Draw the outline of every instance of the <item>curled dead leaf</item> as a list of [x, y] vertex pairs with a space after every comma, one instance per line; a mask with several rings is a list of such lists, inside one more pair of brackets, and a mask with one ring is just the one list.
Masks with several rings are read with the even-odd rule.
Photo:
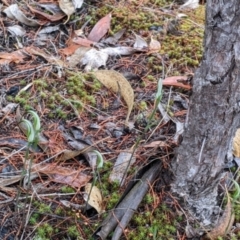
[[63, 12], [67, 15], [67, 20], [63, 23], [66, 24], [68, 22], [71, 16], [75, 11], [74, 5], [73, 5], [72, 1], [66, 0], [59, 0], [59, 6]]
[[119, 73], [113, 70], [99, 70], [92, 73], [103, 85], [109, 89], [113, 90], [115, 92], [121, 91], [120, 92], [128, 107], [128, 111], [125, 122], [128, 124], [129, 118], [130, 115], [133, 107], [134, 101], [134, 93], [132, 88], [128, 80]]
[[92, 186], [92, 185], [93, 184], [89, 183], [85, 185], [85, 189], [84, 200], [91, 206], [99, 213], [101, 213], [103, 212], [102, 203], [102, 195], [100, 191], [96, 186]]
[[232, 205], [230, 199], [228, 195], [228, 201], [223, 214], [221, 218], [220, 216], [218, 223], [207, 235], [202, 238], [202, 240], [206, 240], [208, 239], [212, 240], [216, 240], [220, 237], [222, 237], [226, 235], [229, 231], [231, 228], [234, 221], [234, 215], [232, 212]]
[[90, 40], [86, 39], [85, 39], [81, 37], [77, 37], [73, 39], [72, 42], [78, 44], [82, 46], [89, 47], [93, 46], [93, 45], [96, 43]]
[[134, 33], [134, 34], [136, 38], [135, 42], [133, 47], [135, 48], [133, 49], [144, 50], [148, 49], [148, 45], [147, 43], [141, 36]]
[[159, 41], [156, 40], [151, 37], [151, 40], [149, 46], [149, 50], [152, 52], [157, 52], [161, 49], [161, 45]]
[[190, 90], [192, 87], [187, 82], [188, 77], [186, 76], [171, 76], [173, 77], [168, 77], [164, 79], [162, 83], [164, 87], [165, 86], [171, 86], [183, 88], [187, 90]]
[[57, 13], [53, 15], [48, 14], [42, 11], [40, 11], [36, 9], [29, 5], [27, 5], [31, 12], [35, 14], [35, 15], [40, 17], [44, 19], [46, 19], [52, 22], [55, 22], [60, 20], [66, 16], [62, 13]]

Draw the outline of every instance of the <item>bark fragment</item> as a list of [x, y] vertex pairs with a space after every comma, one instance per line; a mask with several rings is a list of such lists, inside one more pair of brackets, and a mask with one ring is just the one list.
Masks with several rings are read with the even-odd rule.
[[116, 207], [111, 211], [107, 217], [93, 235], [94, 239], [99, 238], [105, 240], [112, 231], [113, 233], [112, 240], [118, 240], [121, 236], [128, 223], [131, 219], [134, 213], [137, 209], [143, 198], [147, 192], [150, 186], [154, 181], [156, 177], [161, 170], [161, 163], [158, 161], [153, 162], [155, 163], [150, 164], [144, 168], [140, 172], [147, 170], [142, 176], [143, 177], [138, 178], [134, 181], [130, 182], [122, 197]]

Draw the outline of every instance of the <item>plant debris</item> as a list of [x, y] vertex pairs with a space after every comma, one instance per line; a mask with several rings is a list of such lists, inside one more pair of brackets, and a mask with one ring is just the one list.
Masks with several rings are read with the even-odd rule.
[[[205, 6], [191, 1], [181, 5], [172, 0], [160, 1], [98, 1], [68, 0], [27, 2], [4, 0], [0, 6], [0, 122], [0, 204], [2, 221], [0, 235], [0, 239], [90, 239], [95, 234], [108, 237], [104, 229], [112, 224], [116, 227], [114, 234], [115, 239], [185, 239], [184, 227], [188, 220], [184, 217], [176, 199], [168, 192], [172, 177], [169, 168], [176, 147], [180, 141], [188, 106], [188, 101], [191, 85], [188, 76], [192, 76], [202, 57], [202, 42], [204, 31]], [[161, 96], [161, 103], [156, 107], [156, 94]], [[163, 86], [163, 91], [157, 93], [159, 81]], [[113, 217], [104, 227], [107, 215]], [[114, 213], [120, 213], [118, 220], [114, 217]], [[37, 117], [42, 125], [34, 122]], [[103, 168], [98, 169], [100, 159]], [[236, 148], [233, 153], [238, 156]], [[226, 209], [231, 208], [228, 202]], [[36, 130], [37, 125], [42, 127]], [[155, 106], [157, 111], [153, 114]], [[233, 236], [237, 235], [230, 231]]]

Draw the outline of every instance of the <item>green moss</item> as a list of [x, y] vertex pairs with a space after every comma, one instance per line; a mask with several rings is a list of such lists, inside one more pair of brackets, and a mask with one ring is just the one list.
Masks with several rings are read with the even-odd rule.
[[28, 83], [24, 80], [20, 80], [20, 82], [19, 82], [21, 86], [23, 86], [27, 84]]
[[71, 188], [73, 187], [67, 186], [63, 186], [61, 189], [62, 193], [75, 193], [75, 189]]
[[109, 170], [113, 167], [113, 163], [109, 161], [106, 161], [103, 166], [103, 171]]
[[147, 109], [148, 109], [147, 103], [145, 101], [141, 101], [139, 104], [139, 109], [142, 111], [146, 110]]
[[56, 100], [54, 96], [55, 95], [53, 95], [49, 97], [49, 101], [52, 102], [54, 102]]
[[156, 80], [154, 76], [150, 75], [149, 76], [148, 74], [147, 79], [151, 81], [155, 81]]
[[48, 239], [54, 232], [54, 231], [53, 227], [49, 224], [47, 223], [43, 223], [39, 228], [38, 226], [36, 233], [37, 231], [37, 234], [35, 238], [36, 239], [37, 239], [36, 237], [44, 239]]
[[48, 97], [46, 93], [47, 92], [40, 91], [40, 94], [39, 94], [41, 98], [46, 99]]
[[67, 230], [67, 234], [68, 233], [70, 237], [75, 238], [79, 237], [80, 235], [76, 226], [74, 224], [73, 226], [69, 226]]
[[32, 226], [33, 225], [37, 224], [39, 220], [39, 214], [34, 214], [30, 217], [29, 222]]
[[32, 108], [32, 106], [30, 105], [25, 105], [23, 106], [25, 111], [31, 110]]
[[120, 30], [124, 28], [130, 31], [135, 30], [147, 30], [147, 28], [155, 23], [156, 15], [148, 11], [144, 11], [144, 9], [142, 8], [136, 8], [137, 5], [138, 7], [138, 2], [134, 3], [134, 1], [131, 1], [131, 5], [126, 6], [122, 5], [117, 7], [118, 8], [113, 8], [110, 6], [103, 3], [103, 4], [96, 9], [95, 8], [91, 9], [90, 15], [91, 15], [93, 19], [90, 23], [93, 25], [101, 18], [105, 16], [109, 13], [112, 12], [111, 26], [111, 30], [110, 34], [113, 34]]
[[38, 207], [38, 212], [42, 214], [47, 213], [51, 213], [51, 206], [44, 203], [40, 203]]
[[119, 200], [120, 199], [120, 195], [119, 192], [113, 192], [110, 196], [110, 197], [107, 203], [107, 209], [113, 209]]
[[36, 87], [40, 87], [40, 89], [44, 89], [48, 87], [48, 84], [45, 79], [37, 79], [33, 81], [33, 85]]
[[[132, 240], [135, 239], [159, 239], [157, 240], [164, 239], [176, 239], [177, 227], [178, 226], [180, 221], [178, 221], [177, 214], [174, 221], [170, 218], [168, 217], [168, 213], [170, 210], [166, 205], [162, 204], [154, 211], [153, 212], [149, 211], [145, 211], [144, 213], [136, 213], [133, 217], [130, 226], [132, 226], [135, 228], [128, 234], [128, 238]], [[147, 207], [145, 202], [140, 205]], [[148, 206], [152, 206], [152, 203], [149, 203]], [[151, 197], [150, 193], [149, 196], [145, 195], [148, 197], [152, 198]], [[147, 229], [146, 226], [150, 226]], [[146, 200], [145, 196], [144, 200]]]
[[36, 240], [38, 236], [39, 239], [40, 237], [46, 239], [45, 236], [46, 238], [46, 232], [44, 228], [40, 227], [37, 229], [37, 236], [35, 238]]
[[55, 113], [51, 112], [49, 114], [48, 112], [48, 116], [50, 119], [54, 118], [54, 114]]
[[149, 194], [145, 194], [147, 195], [145, 196], [143, 201], [147, 204], [149, 204], [153, 203], [154, 200], [151, 194], [147, 193]]
[[51, 103], [47, 105], [49, 106], [48, 107], [51, 109], [56, 109], [57, 105], [55, 103]]
[[60, 215], [60, 217], [63, 213], [63, 211], [62, 207], [57, 207], [54, 212], [55, 212], [56, 215]]
[[7, 101], [12, 102], [14, 101], [14, 97], [9, 95], [10, 96], [6, 96]]
[[28, 102], [27, 101], [26, 99], [19, 96], [16, 96], [15, 99], [16, 102], [20, 104], [24, 105]]

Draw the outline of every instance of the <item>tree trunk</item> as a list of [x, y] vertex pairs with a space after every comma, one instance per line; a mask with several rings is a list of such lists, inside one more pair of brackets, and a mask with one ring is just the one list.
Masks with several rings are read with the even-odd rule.
[[172, 191], [184, 199], [184, 205], [193, 216], [205, 227], [216, 222], [216, 211], [219, 181], [223, 173], [223, 168], [226, 161], [231, 161], [225, 156], [231, 148], [232, 139], [236, 131], [240, 126], [240, 18], [240, 0], [208, 0], [206, 8], [206, 22], [203, 59], [200, 67], [196, 72], [193, 81], [193, 90], [190, 99], [190, 106], [182, 143], [178, 149], [175, 161], [173, 165], [173, 171], [175, 175], [175, 180], [172, 186]]

